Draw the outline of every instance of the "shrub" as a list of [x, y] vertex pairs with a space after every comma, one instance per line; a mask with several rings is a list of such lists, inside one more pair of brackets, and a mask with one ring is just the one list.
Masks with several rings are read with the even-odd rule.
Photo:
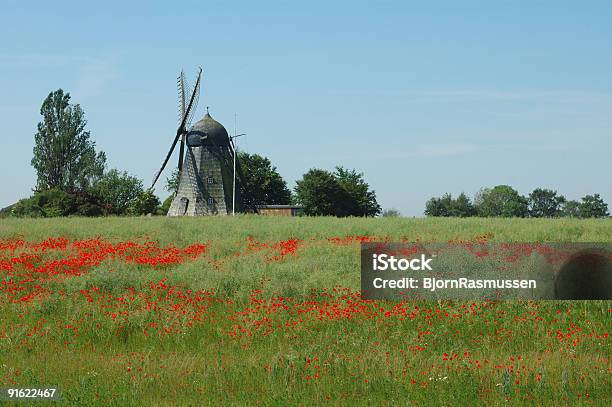
[[54, 217], [74, 215], [85, 216], [101, 216], [104, 212], [102, 208], [90, 195], [82, 193], [78, 194], [74, 193], [70, 193], [57, 189], [51, 189], [37, 192], [29, 198], [23, 199], [5, 210], [10, 216], [27, 217]]

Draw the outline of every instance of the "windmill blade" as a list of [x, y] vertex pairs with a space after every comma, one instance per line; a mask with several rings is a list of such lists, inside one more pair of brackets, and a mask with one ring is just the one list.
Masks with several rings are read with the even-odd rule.
[[[192, 92], [183, 70], [181, 72], [177, 79], [178, 97], [178, 107], [179, 127], [184, 119], [186, 115], [187, 105], [189, 96]], [[177, 165], [179, 172], [182, 170], [184, 155], [185, 142], [185, 138], [184, 133], [180, 141], [180, 145], [178, 165]], [[189, 124], [186, 125], [189, 127]]]
[[[153, 181], [152, 186], [153, 187], [159, 178], [171, 156], [175, 148], [177, 143], [187, 131], [186, 130], [186, 126], [189, 116], [193, 115], [192, 111], [195, 111], [194, 106], [194, 102], [196, 99], [196, 93], [199, 93], [202, 69], [199, 68], [196, 84], [192, 93], [187, 107], [183, 110], [182, 106], [180, 106], [182, 117], [175, 137], [171, 147], [160, 169], [156, 174]], [[182, 99], [183, 92], [187, 89], [188, 85], [184, 77], [184, 75], [181, 71], [181, 74], [177, 80], [179, 89], [179, 99]], [[181, 153], [184, 154], [184, 144], [182, 140], [181, 145]], [[178, 166], [182, 168], [182, 161]], [[181, 101], [178, 103], [182, 104]]]
[[181, 137], [179, 153], [179, 159], [178, 166], [179, 174], [182, 170], [184, 158], [184, 152], [186, 140], [185, 139], [185, 135], [184, 133], [182, 137]]
[[193, 105], [187, 116], [186, 127], [190, 129], [191, 125], [197, 106], [199, 99], [199, 94], [200, 90], [199, 83], [198, 81], [197, 88], [193, 91], [195, 96], [195, 97]]
[[151, 187], [154, 187], [155, 184], [159, 178], [165, 167], [170, 158], [177, 143], [179, 139], [182, 135], [183, 133], [180, 128], [179, 128], [173, 142], [171, 147], [160, 169], [156, 174]]
[[186, 111], [187, 119], [186, 124], [186, 128], [189, 128], [198, 104], [200, 93], [200, 85], [201, 81], [200, 80], [202, 70], [200, 67], [197, 77], [196, 83], [191, 93], [193, 102], [191, 108]]
[[178, 101], [178, 122], [180, 126], [186, 114], [187, 105], [189, 100], [189, 96], [191, 95], [192, 91], [190, 86], [183, 71], [181, 69], [181, 73], [177, 79]]

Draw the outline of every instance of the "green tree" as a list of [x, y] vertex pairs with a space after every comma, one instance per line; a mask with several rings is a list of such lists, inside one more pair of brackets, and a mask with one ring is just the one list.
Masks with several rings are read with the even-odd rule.
[[400, 217], [401, 215], [400, 211], [394, 208], [388, 208], [390, 209], [385, 209], [382, 213], [382, 217]]
[[451, 194], [445, 193], [442, 197], [438, 198], [434, 197], [430, 199], [426, 202], [426, 207], [424, 213], [426, 216], [435, 217], [447, 217], [451, 216], [452, 204], [452, 199]]
[[540, 188], [536, 188], [528, 195], [528, 205], [529, 215], [532, 217], [557, 217], [561, 215], [563, 205], [566, 201], [565, 197], [556, 193], [558, 192], [548, 189]]
[[570, 200], [563, 203], [561, 211], [562, 215], [562, 216], [569, 217], [577, 218], [581, 216], [580, 211], [580, 202], [579, 202], [575, 200]]
[[45, 190], [55, 188], [69, 192], [80, 190], [85, 190], [95, 183], [102, 175], [106, 164], [106, 157], [104, 152], [95, 152], [95, 144], [90, 138], [90, 132], [85, 130], [86, 122], [84, 113], [79, 104], [70, 104], [70, 95], [60, 89], [50, 93], [43, 103], [39, 113], [43, 116], [43, 121], [38, 123], [31, 163], [37, 174], [37, 190]]
[[479, 216], [488, 217], [525, 217], [528, 212], [528, 203], [526, 198], [522, 196], [514, 189], [507, 185], [498, 185], [491, 189], [487, 188], [481, 190], [477, 195], [475, 201], [476, 212]]
[[174, 168], [174, 169], [171, 174], [170, 177], [166, 178], [166, 182], [165, 189], [173, 195], [177, 195], [176, 194], [178, 190], [179, 180], [179, 172], [178, 168]]
[[439, 217], [469, 217], [475, 215], [475, 210], [473, 205], [465, 193], [461, 193], [455, 200], [450, 193], [445, 193], [442, 197], [438, 198], [434, 197], [427, 201], [424, 213], [426, 216]]
[[116, 169], [111, 169], [96, 183], [92, 189], [93, 194], [106, 209], [107, 213], [117, 215], [123, 215], [127, 214], [129, 209], [144, 192], [142, 181], [135, 177], [131, 176], [125, 171], [121, 172]]
[[365, 182], [363, 173], [358, 173], [355, 169], [350, 170], [337, 166], [334, 175], [340, 186], [345, 190], [348, 195], [349, 199], [342, 202], [337, 202], [337, 207], [342, 208], [342, 212], [339, 216], [368, 216], [372, 217], [377, 215], [381, 212], [381, 208], [376, 199], [375, 191], [369, 189], [369, 185]]
[[457, 198], [451, 201], [451, 216], [456, 217], [470, 217], [475, 215], [475, 210], [474, 206], [469, 198], [466, 194], [462, 192]]
[[128, 213], [134, 216], [151, 214], [155, 214], [157, 208], [161, 203], [158, 197], [155, 195], [151, 189], [144, 191], [135, 198], [131, 202], [128, 208]]
[[295, 189], [295, 194], [296, 202], [303, 206], [303, 214], [313, 216], [346, 216], [345, 210], [337, 205], [350, 199], [348, 194], [341, 186], [333, 173], [319, 169], [311, 169], [305, 174], [301, 180], [297, 181]]
[[250, 154], [243, 152], [238, 152], [238, 163], [241, 176], [241, 196], [244, 203], [245, 207], [252, 207], [258, 205], [270, 204], [285, 205], [290, 203], [291, 199], [291, 192], [288, 188], [286, 183], [277, 171], [268, 158], [255, 154]]
[[174, 198], [173, 194], [172, 196], [167, 197], [163, 202], [157, 209], [156, 207], [156, 214], [159, 215], [167, 215], [168, 212]]
[[595, 194], [593, 195], [587, 195], [581, 199], [580, 206], [580, 217], [585, 218], [601, 218], [609, 216], [607, 203], [601, 198], [599, 194]]

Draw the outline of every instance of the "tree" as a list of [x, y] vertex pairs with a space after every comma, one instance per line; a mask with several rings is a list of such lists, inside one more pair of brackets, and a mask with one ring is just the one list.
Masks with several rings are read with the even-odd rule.
[[469, 197], [462, 192], [457, 198], [451, 201], [451, 216], [456, 217], [470, 217], [475, 215], [475, 209]]
[[601, 218], [609, 216], [607, 203], [605, 203], [598, 193], [593, 195], [587, 195], [581, 199], [580, 208], [579, 206], [580, 217], [585, 218]]
[[462, 192], [455, 200], [450, 193], [445, 193], [441, 198], [432, 198], [427, 201], [424, 213], [426, 216], [439, 217], [469, 217], [475, 215], [475, 210], [469, 198]]
[[562, 206], [562, 216], [575, 218], [580, 217], [580, 202], [579, 202], [575, 200], [570, 200], [565, 202]]
[[156, 208], [156, 210], [155, 214], [158, 215], [167, 215], [168, 212], [174, 198], [173, 194], [172, 196], [167, 197], [160, 206]]
[[313, 216], [346, 216], [342, 208], [338, 208], [338, 204], [350, 199], [349, 195], [340, 185], [333, 173], [319, 169], [310, 169], [301, 180], [297, 181], [295, 189], [296, 197], [296, 201], [303, 206], [303, 214]]
[[377, 216], [382, 210], [376, 199], [376, 195], [374, 191], [369, 190], [369, 185], [364, 181], [363, 173], [359, 173], [355, 170], [349, 170], [342, 167], [336, 167], [336, 171], [332, 173], [321, 169], [310, 169], [297, 184], [295, 188], [296, 196], [296, 202], [304, 206], [304, 215], [335, 216], [341, 217], [350, 216]]
[[121, 172], [116, 169], [110, 169], [94, 186], [91, 191], [103, 205], [109, 214], [120, 215], [126, 215], [131, 205], [135, 203], [136, 199], [143, 194], [143, 185], [142, 181], [135, 177], [131, 176], [125, 171]]
[[98, 179], [102, 176], [106, 162], [105, 152], [95, 152], [95, 143], [90, 138], [90, 132], [85, 130], [86, 122], [83, 110], [78, 104], [70, 104], [70, 95], [60, 89], [50, 93], [41, 106], [40, 113], [43, 117], [43, 121], [38, 123], [31, 163], [37, 173], [37, 190], [45, 190], [55, 188], [69, 192], [88, 189]]
[[338, 165], [334, 174], [340, 186], [345, 190], [349, 197], [346, 201], [337, 203], [337, 207], [342, 209], [343, 213], [339, 216], [376, 216], [381, 212], [381, 208], [376, 199], [375, 191], [369, 189], [369, 185], [365, 182], [363, 173], [358, 173], [355, 169], [349, 170]]
[[527, 199], [519, 194], [515, 189], [507, 185], [498, 185], [491, 189], [487, 188], [481, 190], [477, 195], [475, 199], [475, 205], [478, 216], [486, 217], [523, 217], [527, 215], [528, 211], [528, 206]]
[[155, 195], [151, 189], [144, 191], [135, 198], [131, 202], [128, 208], [128, 213], [134, 216], [151, 214], [155, 214], [157, 208], [161, 203], [158, 197]]
[[394, 208], [388, 208], [390, 209], [385, 209], [382, 213], [382, 217], [400, 217], [401, 215], [400, 211]]
[[179, 180], [179, 172], [178, 168], [175, 168], [172, 172], [170, 176], [171, 177], [166, 178], [166, 182], [165, 189], [173, 195], [174, 195], [178, 192]]
[[445, 193], [442, 197], [438, 198], [434, 197], [427, 201], [426, 206], [424, 213], [426, 216], [435, 217], [447, 217], [451, 216], [451, 212], [452, 200], [451, 194]]
[[269, 159], [256, 154], [250, 154], [243, 152], [238, 152], [238, 163], [240, 172], [242, 175], [241, 194], [243, 202], [246, 207], [269, 204], [285, 205], [290, 203], [291, 199], [291, 192], [288, 188], [286, 183], [271, 163]]
[[556, 191], [541, 188], [537, 188], [529, 194], [528, 201], [528, 205], [529, 215], [532, 217], [559, 217], [562, 213], [562, 206], [566, 201], [565, 197], [558, 195]]

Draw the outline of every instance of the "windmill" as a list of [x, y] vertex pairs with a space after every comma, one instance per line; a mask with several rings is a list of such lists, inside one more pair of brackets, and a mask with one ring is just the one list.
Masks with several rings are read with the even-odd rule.
[[178, 189], [168, 212], [168, 216], [226, 215], [240, 210], [241, 206], [240, 197], [234, 198], [235, 179], [232, 164], [235, 154], [233, 146], [225, 127], [211, 117], [207, 109], [205, 116], [192, 126], [190, 124], [199, 95], [201, 72], [200, 68], [193, 91], [189, 86], [182, 72], [178, 79], [179, 103], [179, 127], [170, 149], [159, 171], [156, 175], [153, 184], [155, 184], [170, 158], [179, 140], [181, 141], [179, 153], [178, 176]]
[[160, 169], [155, 176], [152, 185], [154, 187], [170, 158], [180, 138], [180, 145], [178, 166], [179, 176], [183, 166], [184, 154], [186, 140], [187, 130], [190, 126], [193, 115], [196, 109], [199, 98], [200, 87], [202, 68], [199, 68], [195, 85], [192, 91], [186, 79], [183, 70], [177, 79], [177, 84], [179, 96], [179, 126], [170, 149], [164, 160]]

